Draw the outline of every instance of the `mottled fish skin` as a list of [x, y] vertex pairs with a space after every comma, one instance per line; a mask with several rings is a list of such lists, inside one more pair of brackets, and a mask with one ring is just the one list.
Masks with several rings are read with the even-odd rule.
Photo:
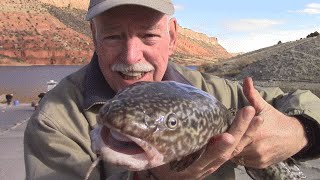
[[307, 178], [304, 174], [299, 168], [296, 164], [298, 164], [294, 159], [290, 158], [284, 161], [268, 167], [264, 169], [257, 169], [245, 167], [248, 174], [252, 179], [257, 180], [296, 180], [305, 179]]
[[[231, 115], [225, 107], [217, 100], [212, 96], [192, 86], [179, 83], [166, 81], [167, 82], [140, 82], [126, 89], [119, 93], [100, 110], [99, 124], [106, 124], [120, 130], [121, 132], [144, 140], [156, 147], [159, 151], [165, 155], [164, 162], [169, 162], [173, 160], [178, 160], [187, 155], [198, 150], [205, 145], [212, 136], [225, 132], [231, 122]], [[177, 119], [177, 126], [173, 128], [168, 127], [167, 121], [171, 119]]]
[[[140, 82], [128, 87], [120, 92], [112, 99], [105, 104], [100, 110], [98, 121], [99, 124], [116, 129], [120, 132], [143, 140], [151, 144], [158, 149], [158, 151], [164, 155], [164, 162], [167, 163], [174, 161], [178, 161], [204, 147], [212, 136], [225, 132], [232, 122], [233, 116], [227, 108], [220, 103], [217, 99], [203, 91], [192, 86], [170, 81], [164, 81], [162, 82]], [[296, 166], [292, 166], [285, 161], [265, 169], [259, 170], [251, 168], [245, 168], [253, 179], [301, 179], [305, 177], [301, 171]], [[290, 171], [294, 168], [293, 172]]]

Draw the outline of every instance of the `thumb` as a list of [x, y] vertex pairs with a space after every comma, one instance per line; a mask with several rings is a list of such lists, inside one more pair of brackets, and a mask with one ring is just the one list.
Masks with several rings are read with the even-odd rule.
[[251, 77], [246, 77], [243, 81], [243, 90], [244, 94], [248, 100], [252, 107], [253, 106], [255, 108], [256, 112], [256, 114], [259, 114], [268, 104], [262, 97], [259, 93], [254, 87], [253, 85], [253, 81]]

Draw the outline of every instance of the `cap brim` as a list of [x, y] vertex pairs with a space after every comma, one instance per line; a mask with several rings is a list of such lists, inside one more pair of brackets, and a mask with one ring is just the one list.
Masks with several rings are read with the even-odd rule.
[[90, 20], [96, 16], [112, 8], [123, 5], [137, 5], [147, 7], [161, 12], [165, 14], [172, 15], [174, 14], [174, 7], [172, 3], [161, 0], [163, 1], [143, 0], [110, 0], [108, 1], [104, 1], [95, 5], [89, 9], [86, 15], [86, 18], [85, 18], [87, 21]]

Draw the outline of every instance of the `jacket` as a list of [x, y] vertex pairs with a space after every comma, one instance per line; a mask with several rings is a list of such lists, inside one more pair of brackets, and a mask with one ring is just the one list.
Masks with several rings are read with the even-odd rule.
[[[108, 84], [105, 80], [99, 68], [96, 55], [94, 55], [91, 62], [76, 72], [66, 77], [53, 89], [48, 92], [42, 99], [40, 104], [28, 122], [24, 137], [24, 149], [26, 173], [26, 179], [83, 179], [91, 163], [97, 158], [96, 154], [92, 152], [91, 148], [90, 131], [97, 125], [96, 116], [100, 108], [107, 100], [112, 98], [115, 94]], [[228, 108], [238, 109], [249, 104], [242, 91], [241, 83], [226, 80], [218, 77], [185, 68], [170, 62], [162, 80], [171, 80], [192, 85], [205, 91], [213, 95]], [[308, 91], [299, 90], [295, 92], [288, 94], [283, 93], [279, 88], [266, 88], [256, 87], [264, 99], [285, 114], [295, 116], [301, 115], [314, 123], [319, 127], [320, 119], [320, 99]], [[107, 178], [110, 175], [131, 177], [131, 174], [119, 168], [106, 164], [94, 169], [93, 173], [90, 175], [90, 179], [100, 179], [103, 170]], [[207, 179], [235, 179], [234, 171], [235, 165], [231, 163], [227, 163]], [[318, 154], [310, 156], [315, 159]]]

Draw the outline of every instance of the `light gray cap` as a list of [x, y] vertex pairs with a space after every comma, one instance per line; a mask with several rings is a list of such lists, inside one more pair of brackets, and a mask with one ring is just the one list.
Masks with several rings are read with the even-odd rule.
[[168, 15], [173, 15], [174, 13], [174, 8], [173, 4], [171, 0], [90, 0], [88, 11], [86, 15], [86, 20], [90, 20], [96, 16], [114, 7], [120, 6], [123, 5], [138, 5], [150, 8], [161, 12]]

